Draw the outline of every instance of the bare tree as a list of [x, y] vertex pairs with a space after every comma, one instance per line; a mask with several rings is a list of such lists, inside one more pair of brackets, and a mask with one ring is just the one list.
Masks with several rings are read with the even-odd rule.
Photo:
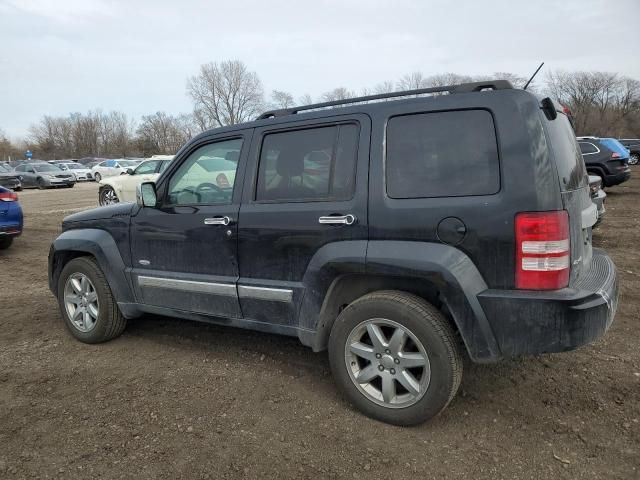
[[410, 90], [423, 88], [427, 88], [426, 79], [421, 72], [416, 71], [412, 73], [404, 75], [397, 83], [397, 90], [401, 91], [404, 90]]
[[352, 98], [356, 96], [355, 92], [351, 91], [344, 87], [339, 87], [327, 92], [323, 93], [320, 99], [324, 102], [327, 102], [341, 100], [346, 100]]
[[314, 103], [314, 101], [310, 94], [306, 93], [299, 98], [299, 104], [302, 105], [309, 105]]
[[256, 73], [248, 70], [244, 63], [238, 60], [233, 60], [217, 63], [210, 63], [202, 65], [198, 74], [189, 78], [187, 82], [187, 92], [194, 102], [194, 110], [198, 111], [201, 118], [205, 119], [208, 128], [235, 124], [244, 122], [254, 118], [263, 110], [264, 102], [264, 96], [261, 82]]
[[290, 93], [283, 91], [277, 90], [273, 90], [271, 94], [271, 106], [275, 109], [284, 109], [292, 107], [296, 104], [293, 97]]
[[139, 138], [138, 142], [145, 156], [156, 154], [175, 154], [180, 147], [188, 140], [190, 132], [185, 132], [184, 127], [176, 117], [169, 115], [164, 112], [157, 112], [152, 115], [143, 116], [137, 131]]

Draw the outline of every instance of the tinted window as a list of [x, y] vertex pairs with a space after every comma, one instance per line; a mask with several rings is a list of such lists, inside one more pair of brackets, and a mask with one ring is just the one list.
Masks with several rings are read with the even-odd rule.
[[37, 164], [39, 165], [34, 165], [34, 168], [36, 172], [59, 172], [62, 170], [57, 166], [49, 164]]
[[496, 193], [500, 189], [499, 162], [495, 130], [491, 114], [482, 110], [429, 113], [401, 116], [390, 119], [387, 129], [386, 177], [388, 195], [393, 198], [409, 198], [484, 195]]
[[5, 165], [0, 164], [0, 172], [4, 173], [8, 173], [10, 170], [4, 166]]
[[22, 172], [26, 171], [24, 165], [20, 165], [14, 168], [16, 169], [13, 169], [17, 172]]
[[169, 183], [168, 198], [169, 203], [175, 205], [208, 204], [223, 204], [231, 202], [240, 152], [242, 145], [242, 139], [232, 139], [205, 145], [197, 149], [184, 161], [173, 175]]
[[557, 170], [560, 181], [561, 189], [564, 191], [574, 190], [587, 185], [587, 180], [585, 164], [573, 130], [565, 114], [559, 114], [555, 120], [548, 120], [543, 116], [555, 160]]
[[593, 144], [586, 142], [579, 142], [580, 149], [582, 154], [597, 153], [598, 149]]
[[358, 138], [358, 127], [353, 124], [341, 125], [269, 134], [264, 137], [261, 152], [256, 199], [270, 201], [321, 200], [327, 199], [344, 200], [353, 197]]

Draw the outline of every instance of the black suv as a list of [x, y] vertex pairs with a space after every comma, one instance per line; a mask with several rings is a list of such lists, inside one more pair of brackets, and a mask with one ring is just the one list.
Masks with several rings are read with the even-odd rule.
[[630, 153], [629, 164], [634, 166], [640, 162], [640, 139], [618, 139], [618, 141], [628, 149]]
[[629, 165], [629, 155], [622, 145], [614, 139], [593, 137], [578, 137], [577, 139], [587, 170], [590, 175], [601, 176], [603, 187], [612, 187], [620, 184], [628, 180], [632, 174]]
[[591, 248], [591, 229], [598, 216], [590, 197], [585, 168], [572, 128], [559, 106], [501, 80], [364, 97], [269, 112], [253, 122], [204, 132], [184, 146], [156, 183], [141, 183], [136, 204], [119, 204], [70, 215], [63, 222], [63, 233], [53, 242], [49, 257], [49, 282], [70, 332], [81, 341], [95, 344], [118, 336], [129, 319], [149, 313], [292, 335], [317, 352], [328, 348], [332, 371], [344, 395], [367, 415], [393, 424], [417, 424], [439, 413], [453, 399], [460, 384], [465, 352], [474, 362], [490, 362], [517, 355], [565, 351], [590, 342], [602, 335], [612, 322], [619, 297], [615, 266], [604, 251]]

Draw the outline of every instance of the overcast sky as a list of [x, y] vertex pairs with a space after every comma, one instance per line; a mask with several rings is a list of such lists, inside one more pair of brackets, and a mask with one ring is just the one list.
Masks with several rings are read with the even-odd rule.
[[60, 115], [97, 108], [122, 111], [136, 118], [157, 111], [176, 113], [191, 111], [191, 103], [185, 92], [186, 77], [195, 74], [202, 63], [239, 58], [260, 75], [266, 93], [278, 88], [293, 93], [296, 98], [307, 92], [314, 97], [339, 85], [356, 90], [418, 70], [427, 75], [438, 73], [485, 74], [504, 70], [528, 77], [543, 59], [547, 69], [615, 71], [640, 79], [640, 0], [451, 1], [333, 0], [296, 1], [78, 0], [0, 0], [0, 128], [14, 139], [27, 133], [28, 127], [43, 115]]

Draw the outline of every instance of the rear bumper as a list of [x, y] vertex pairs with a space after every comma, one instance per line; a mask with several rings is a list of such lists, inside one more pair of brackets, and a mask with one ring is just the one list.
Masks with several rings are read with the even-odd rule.
[[596, 205], [598, 213], [598, 217], [596, 225], [600, 222], [606, 211], [605, 207], [606, 193], [600, 189], [596, 196], [592, 196], [591, 198], [594, 204]]
[[603, 184], [608, 187], [618, 185], [628, 180], [631, 175], [631, 171], [628, 166], [627, 169], [610, 175], [605, 175], [603, 178]]
[[588, 272], [584, 272], [580, 279], [568, 288], [549, 292], [508, 290], [487, 290], [477, 296], [489, 321], [503, 357], [567, 351], [592, 342], [605, 333], [614, 319], [618, 301], [618, 283], [615, 265], [608, 255], [602, 250], [594, 249], [591, 268]]

